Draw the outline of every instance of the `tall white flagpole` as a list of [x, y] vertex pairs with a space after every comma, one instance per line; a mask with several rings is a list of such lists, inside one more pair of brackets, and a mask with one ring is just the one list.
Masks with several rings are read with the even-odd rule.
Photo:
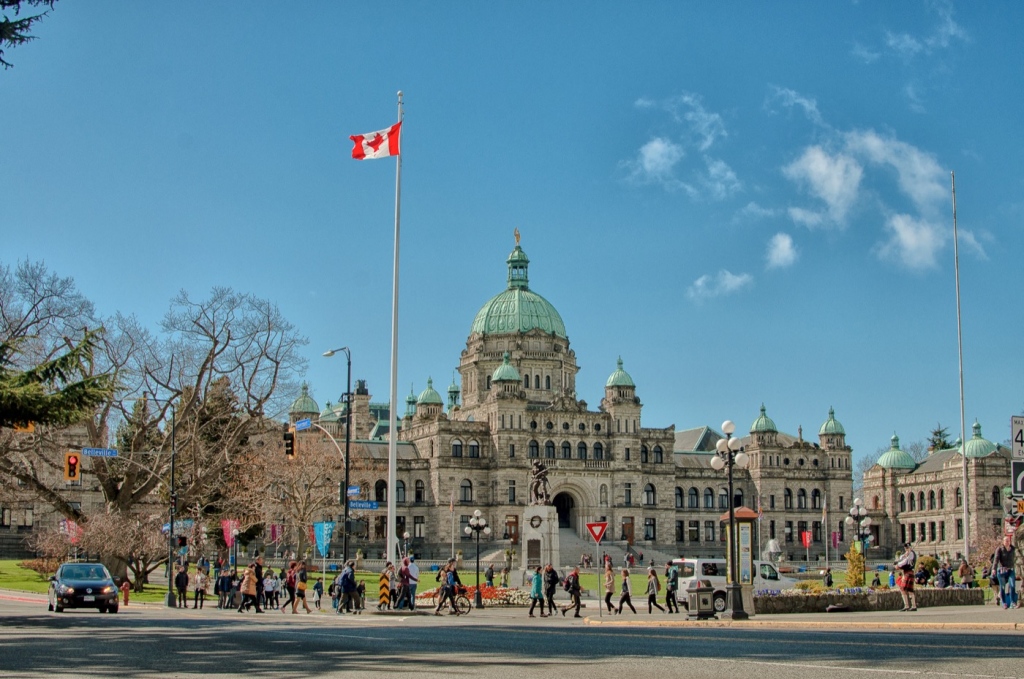
[[[387, 543], [385, 552], [387, 561], [395, 563], [395, 548], [398, 538], [396, 534], [396, 508], [395, 495], [397, 460], [397, 442], [398, 438], [397, 423], [398, 394], [397, 381], [399, 276], [400, 213], [402, 150], [400, 149], [396, 164], [395, 230], [394, 239], [392, 331], [389, 424], [388, 467], [387, 491], [388, 495], [387, 512]], [[404, 117], [402, 92], [398, 90], [398, 123], [402, 122]], [[402, 129], [401, 135], [404, 136], [406, 130]]]
[[963, 558], [968, 560], [970, 553], [970, 545], [968, 469], [967, 459], [965, 455], [966, 442], [965, 437], [964, 391], [960, 293], [959, 264], [955, 188], [955, 173], [951, 172], [952, 209], [953, 219], [954, 251], [954, 262], [956, 290], [957, 324], [959, 375], [960, 419], [961, 428], [960, 437], [960, 451], [962, 459], [963, 507]]

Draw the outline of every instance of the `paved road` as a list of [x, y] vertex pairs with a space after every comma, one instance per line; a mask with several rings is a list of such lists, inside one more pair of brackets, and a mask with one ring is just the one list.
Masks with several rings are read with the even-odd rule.
[[656, 627], [616, 627], [588, 624], [583, 618], [526, 619], [522, 611], [479, 610], [461, 618], [314, 615], [242, 614], [232, 611], [181, 611], [152, 606], [132, 606], [113, 616], [85, 610], [49, 614], [41, 604], [0, 599], [0, 676], [21, 678], [195, 676], [305, 677], [316, 676], [369, 677], [476, 677], [560, 679], [698, 677], [756, 676], [760, 679], [824, 679], [830, 677], [936, 676], [955, 677], [1024, 677], [1024, 636], [1019, 632], [990, 631], [834, 630], [812, 621], [809, 629]]

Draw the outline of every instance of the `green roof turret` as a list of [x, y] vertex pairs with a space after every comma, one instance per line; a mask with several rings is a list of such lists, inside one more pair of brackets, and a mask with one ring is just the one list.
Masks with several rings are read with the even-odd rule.
[[973, 435], [971, 439], [967, 441], [963, 448], [965, 457], [970, 458], [982, 458], [992, 454], [997, 448], [996, 444], [982, 437], [981, 426], [977, 420], [976, 420], [972, 427]]
[[773, 420], [766, 415], [766, 406], [762, 403], [760, 410], [760, 415], [751, 426], [750, 433], [778, 432], [777, 428]]
[[617, 368], [609, 377], [606, 382], [606, 387], [636, 387], [630, 375], [623, 369], [623, 361], [620, 356], [617, 361]]
[[916, 468], [917, 464], [908, 453], [900, 449], [899, 438], [895, 433], [891, 439], [891, 448], [880, 456], [876, 464], [887, 469], [905, 469], [912, 470]]
[[301, 395], [291, 405], [289, 409], [289, 414], [312, 413], [320, 414], [320, 408], [313, 398], [309, 394], [308, 384], [303, 382]]
[[519, 382], [521, 378], [515, 367], [510, 363], [510, 353], [506, 351], [503, 356], [503, 362], [493, 373], [491, 379], [492, 383], [503, 382]]
[[416, 401], [417, 405], [443, 405], [443, 401], [439, 393], [432, 387], [432, 378], [428, 378], [427, 388], [421, 392]]
[[845, 435], [845, 430], [839, 421], [835, 419], [834, 409], [830, 406], [828, 420], [820, 426], [819, 435]]

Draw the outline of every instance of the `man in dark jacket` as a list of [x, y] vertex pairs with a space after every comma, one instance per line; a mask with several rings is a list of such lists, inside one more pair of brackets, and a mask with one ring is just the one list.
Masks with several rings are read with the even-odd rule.
[[187, 607], [187, 591], [189, 582], [189, 578], [185, 565], [179, 565], [178, 572], [174, 578], [174, 582], [177, 593], [177, 607]]
[[262, 613], [261, 604], [266, 606], [264, 588], [264, 574], [263, 557], [257, 554], [254, 567], [256, 583], [255, 613]]
[[581, 601], [581, 588], [579, 580], [579, 567], [574, 567], [571, 572], [567, 575], [564, 587], [570, 596], [570, 604], [562, 608], [563, 618], [568, 610], [575, 608], [574, 617], [583, 617], [580, 615]]
[[545, 594], [550, 612], [556, 610], [554, 600], [554, 596], [556, 589], [560, 582], [560, 578], [556, 569], [550, 563], [546, 565], [544, 573]]

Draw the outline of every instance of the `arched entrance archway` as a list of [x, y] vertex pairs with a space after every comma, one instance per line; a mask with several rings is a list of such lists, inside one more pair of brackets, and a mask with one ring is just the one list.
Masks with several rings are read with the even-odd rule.
[[561, 492], [554, 496], [552, 505], [556, 508], [559, 528], [576, 528], [576, 504], [574, 498], [569, 493]]

